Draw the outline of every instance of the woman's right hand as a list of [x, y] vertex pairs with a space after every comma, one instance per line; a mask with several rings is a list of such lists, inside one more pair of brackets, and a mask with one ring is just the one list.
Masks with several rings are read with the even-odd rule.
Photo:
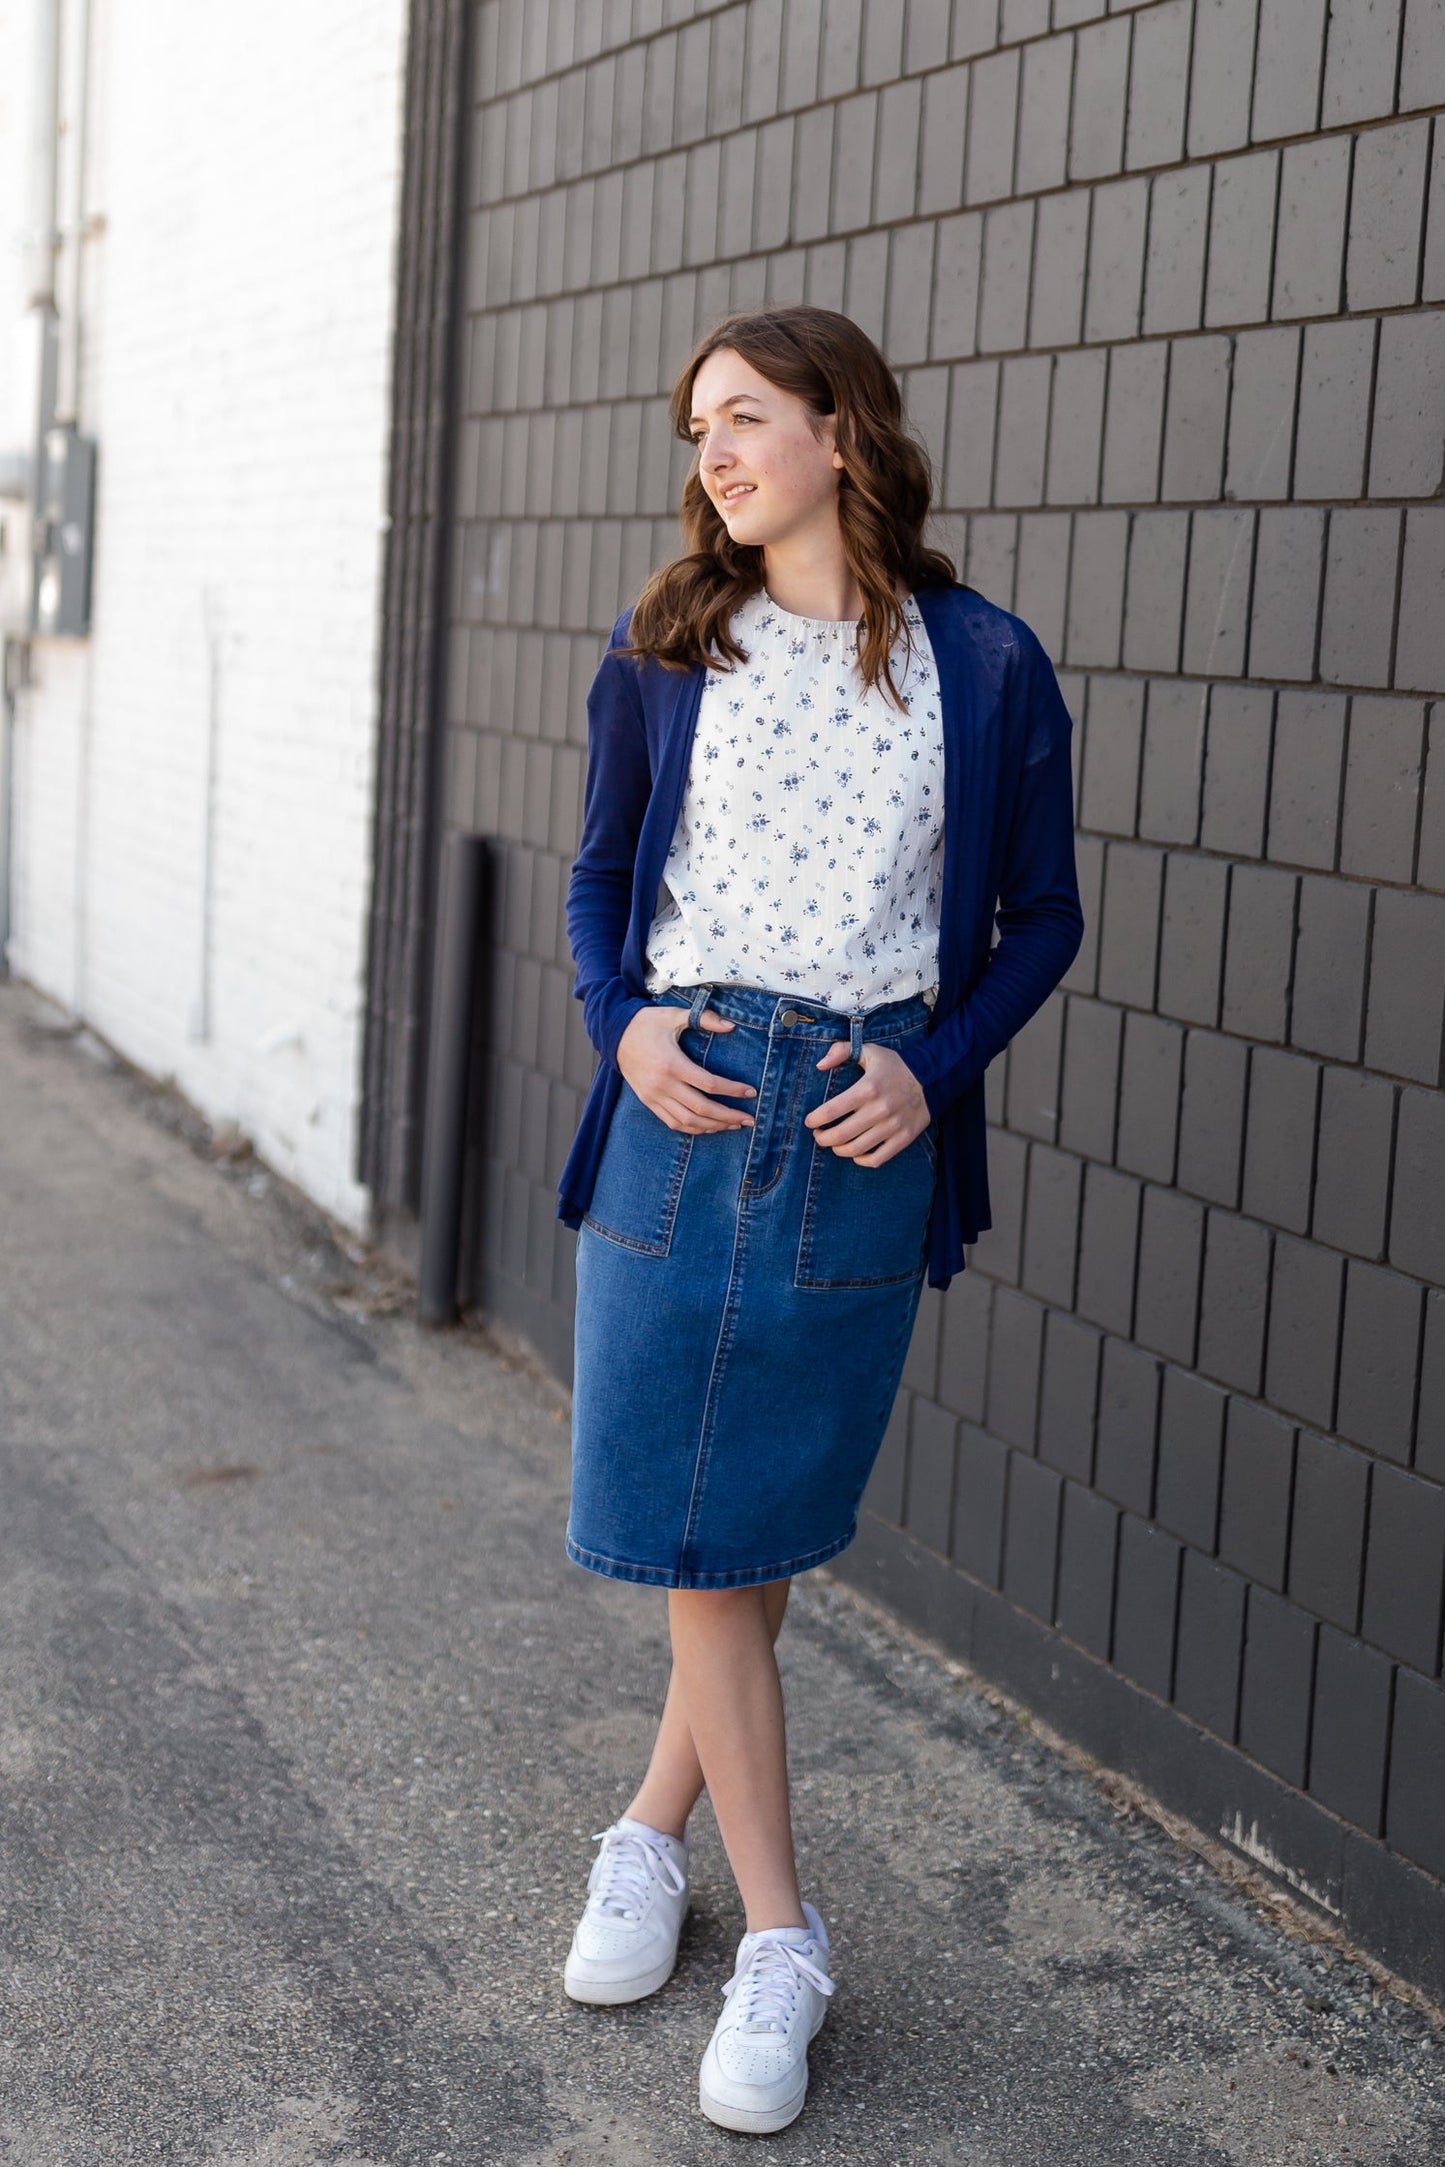
[[[714, 1104], [715, 1095], [756, 1096], [755, 1086], [717, 1075], [682, 1054], [678, 1040], [688, 1021], [688, 1011], [673, 1003], [659, 1003], [636, 1011], [621, 1034], [616, 1051], [616, 1065], [637, 1095], [668, 1127], [694, 1134], [753, 1126], [752, 1113]], [[710, 1032], [731, 1032], [735, 1023], [703, 1009], [698, 1027]]]

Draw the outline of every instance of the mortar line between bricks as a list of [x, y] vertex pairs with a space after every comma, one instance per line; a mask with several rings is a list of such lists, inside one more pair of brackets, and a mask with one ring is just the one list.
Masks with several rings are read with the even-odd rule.
[[[1255, 332], [1300, 332], [1368, 321], [1377, 328], [1387, 320], [1428, 318], [1445, 313], [1444, 299], [1421, 303], [1380, 304], [1351, 313], [1341, 307], [1266, 320], [1243, 318], [1218, 324], [1174, 325], [1120, 337], [987, 348], [979, 346], [975, 329], [972, 350], [920, 356], [896, 363], [896, 372], [905, 386], [910, 375], [945, 367], [951, 371], [984, 364], [1104, 355], [1166, 345], [1170, 352], [1197, 343], [1235, 340]], [[1438, 495], [1381, 494], [1373, 496], [1233, 498], [1119, 499], [1099, 503], [1047, 502], [1040, 505], [937, 504], [935, 510], [956, 512], [1180, 510], [1278, 510], [1320, 508], [1427, 509], [1439, 503]], [[666, 385], [586, 399], [467, 409], [462, 418], [470, 422], [499, 422], [658, 404], [666, 398]], [[631, 292], [699, 268], [685, 265], [678, 270], [479, 306], [468, 312], [468, 322], [491, 319], [618, 291]], [[544, 514], [503, 513], [487, 517], [485, 524], [564, 523], [566, 515], [550, 511]], [[779, 258], [834, 245], [829, 238], [753, 253]], [[531, 629], [510, 617], [488, 628], [504, 630]], [[643, 519], [666, 518], [666, 511], [610, 516]], [[860, 229], [855, 239], [892, 229], [881, 225]], [[611, 625], [586, 629], [588, 637], [604, 637]], [[751, 254], [734, 259], [746, 264]]]
[[[1281, 160], [1286, 151], [1418, 124], [1427, 126], [1445, 113], [1445, 104], [1373, 116], [1243, 144], [1104, 173], [1068, 176], [1046, 187], [963, 201], [951, 208], [912, 213], [863, 227], [832, 230], [798, 246], [831, 244], [916, 223], [1061, 195], [1184, 174], [1208, 164], [1211, 170], [1277, 152]], [[651, 152], [644, 151], [541, 184], [465, 204], [468, 217], [511, 209], [587, 183], [651, 166], [788, 121], [796, 121], [830, 106], [836, 109], [889, 87], [881, 82], [805, 101], [735, 127], [713, 130]], [[894, 79], [909, 84], [965, 66], [970, 69], [969, 110], [971, 119], [974, 74], [978, 62], [1055, 41], [1064, 33], [1052, 29], [1037, 36], [1000, 45], [991, 51]], [[500, 306], [532, 305], [539, 300], [609, 291], [608, 286], [589, 286], [546, 295], [521, 296]], [[784, 250], [751, 250], [728, 260], [740, 263]], [[506, 103], [519, 94], [514, 90], [489, 103]], [[1119, 21], [1118, 14], [1094, 19], [1099, 23]], [[488, 107], [473, 108], [473, 120], [479, 119]], [[619, 279], [612, 284], [626, 286], [637, 281]]]
[[[1241, 689], [1377, 699], [1400, 703], [1423, 702], [1428, 709], [1434, 696], [1428, 689], [1318, 677], [1303, 679], [1243, 671], [1224, 680], [1203, 671], [1153, 669], [1073, 658], [1063, 653], [1056, 664], [1061, 673], [1144, 684], [1159, 678], [1178, 685], [1197, 685], [1203, 693], [1224, 682], [1231, 691]], [[1309, 503], [1272, 500], [1250, 505], [1216, 501], [1166, 504], [1136, 502], [1094, 506], [1042, 504], [970, 507], [939, 505], [944, 516], [1017, 520], [1037, 516], [1067, 517], [1080, 524], [1094, 514], [1113, 517], [1189, 515], [1226, 510], [1246, 514], [1314, 510], [1358, 510], [1357, 504], [1322, 499]], [[468, 624], [469, 630], [588, 640], [607, 636], [564, 625], [529, 622]], [[560, 752], [582, 750], [567, 739], [524, 738], [476, 724], [452, 726], [502, 743]], [[463, 522], [475, 525], [549, 526], [566, 523], [548, 516], [520, 515]], [[1419, 512], [1435, 509], [1434, 500], [1401, 498], [1396, 502], [1371, 499], [1367, 509]], [[1383, 875], [1369, 876], [1381, 885], [1414, 886], [1412, 881]], [[1201, 843], [1187, 846], [1205, 855], [1228, 855]], [[557, 856], [547, 843], [529, 843], [525, 847]], [[1253, 571], [1246, 611], [1252, 606]], [[642, 523], [648, 514], [626, 515]], [[1365, 878], [1341, 871], [1340, 878]], [[1334, 871], [1312, 865], [1306, 869]]]
[[[1445, 2046], [1445, 2004], [1438, 2004], [1371, 1954], [1357, 1946], [1336, 1922], [1319, 1912], [1172, 1809], [1137, 1781], [1111, 1768], [1039, 1717], [1022, 1701], [861, 1590], [822, 1567], [816, 1578], [864, 1616], [873, 1633], [912, 1653], [1019, 1722], [1064, 1763], [1087, 1778], [1105, 1797], [1121, 1799], [1210, 1866], [1222, 1884], [1244, 1890], [1266, 1910], [1289, 1924], [1287, 1930], [1302, 1940], [1330, 1945], [1348, 1956], [1393, 1996], [1426, 2015]], [[1339, 1818], [1320, 1808], [1332, 1821]]]

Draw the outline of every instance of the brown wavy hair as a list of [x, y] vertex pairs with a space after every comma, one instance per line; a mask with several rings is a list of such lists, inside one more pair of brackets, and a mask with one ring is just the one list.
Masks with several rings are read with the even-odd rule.
[[[903, 706], [888, 663], [894, 640], [906, 630], [897, 590], [958, 584], [952, 559], [921, 541], [934, 490], [929, 453], [905, 424], [898, 382], [881, 351], [859, 326], [840, 312], [804, 304], [726, 315], [699, 341], [674, 383], [669, 406], [675, 431], [690, 446], [693, 382], [704, 359], [721, 348], [732, 348], [771, 383], [803, 400], [811, 417], [835, 416], [835, 445], [843, 459], [836, 503], [844, 550], [865, 599], [857, 663], [865, 686], [885, 684], [896, 705]], [[671, 669], [744, 663], [750, 658], [730, 635], [731, 614], [764, 586], [764, 550], [734, 542], [701, 479], [696, 453], [682, 492], [680, 522], [686, 553], [651, 574], [632, 611], [624, 656], [652, 656]]]

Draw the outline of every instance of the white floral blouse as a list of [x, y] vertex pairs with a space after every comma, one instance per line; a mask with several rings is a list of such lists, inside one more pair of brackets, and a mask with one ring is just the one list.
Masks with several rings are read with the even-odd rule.
[[915, 597], [902, 600], [908, 635], [893, 646], [892, 674], [908, 712], [900, 713], [880, 688], [864, 689], [856, 671], [857, 625], [784, 612], [762, 589], [733, 614], [732, 628], [749, 661], [705, 674], [682, 809], [664, 869], [665, 900], [650, 925], [644, 979], [649, 992], [696, 983], [733, 983], [789, 991], [850, 1014], [918, 993], [931, 1003], [936, 995], [944, 801], [942, 724], [935, 658]]

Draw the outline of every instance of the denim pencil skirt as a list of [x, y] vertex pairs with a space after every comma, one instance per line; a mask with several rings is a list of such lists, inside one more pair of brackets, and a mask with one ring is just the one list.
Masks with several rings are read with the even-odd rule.
[[[623, 1079], [577, 1244], [571, 1502], [564, 1546], [574, 1562], [605, 1576], [673, 1588], [724, 1588], [778, 1579], [822, 1563], [847, 1547], [892, 1408], [922, 1289], [938, 1150], [934, 1123], [880, 1167], [864, 1167], [816, 1142], [803, 1116], [859, 1079], [858, 1054], [864, 1041], [899, 1047], [926, 1030], [930, 1012], [921, 995], [883, 1004], [854, 1018], [816, 1002], [757, 987], [670, 987], [657, 1000], [688, 1009], [680, 1050], [713, 1073], [753, 1084], [756, 1098], [720, 1094], [715, 1103], [751, 1111], [754, 1126], [697, 1134], [669, 1128]], [[849, 1040], [851, 1058], [826, 1071], [815, 1064], [837, 1039]], [[735, 1028], [708, 1032], [697, 1022], [705, 1005]]]

